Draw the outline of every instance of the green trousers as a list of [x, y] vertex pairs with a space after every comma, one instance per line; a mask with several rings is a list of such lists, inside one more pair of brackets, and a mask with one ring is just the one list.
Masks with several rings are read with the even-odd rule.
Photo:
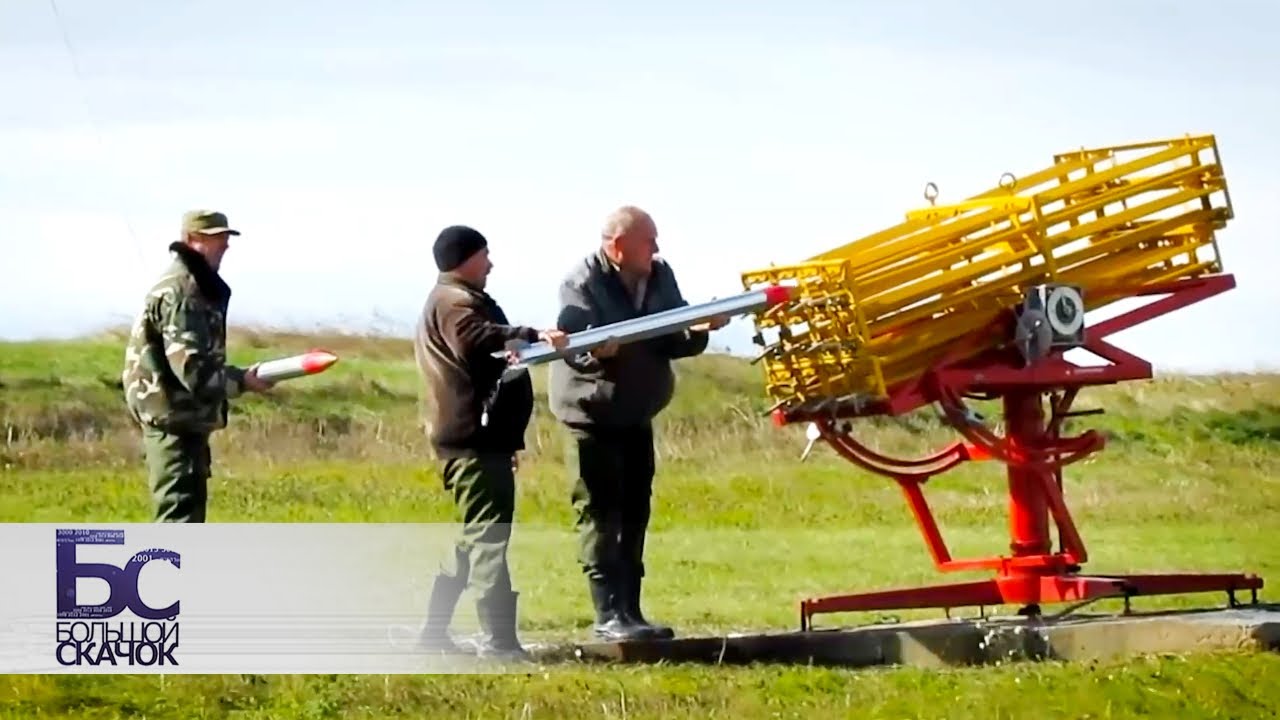
[[143, 431], [142, 444], [147, 466], [155, 522], [176, 523], [205, 523], [208, 497], [208, 483], [211, 473], [211, 454], [208, 434], [173, 434], [147, 427]]
[[442, 564], [441, 573], [455, 580], [459, 587], [469, 585], [478, 599], [504, 596], [512, 591], [507, 552], [511, 536], [515, 499], [515, 480], [512, 455], [506, 454], [484, 454], [477, 457], [447, 459], [442, 470], [444, 487], [453, 495], [462, 526], [459, 538], [455, 542], [453, 555]]
[[584, 573], [591, 579], [604, 581], [629, 576], [637, 579], [644, 576], [643, 553], [650, 514], [652, 487], [655, 471], [654, 435], [651, 424], [628, 428], [571, 428], [566, 456], [574, 482], [571, 498], [576, 515], [575, 526], [578, 535], [579, 561]]

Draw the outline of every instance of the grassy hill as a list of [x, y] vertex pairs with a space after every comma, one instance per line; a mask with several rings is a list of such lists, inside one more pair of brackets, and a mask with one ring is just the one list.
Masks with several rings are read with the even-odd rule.
[[[1168, 717], [1274, 716], [1280, 705], [1276, 655], [1170, 657], [1099, 667], [1043, 665], [965, 670], [862, 672], [797, 668], [552, 668], [534, 675], [405, 678], [245, 677], [93, 678], [12, 677], [0, 682], [0, 717], [29, 715], [189, 717], [239, 711], [243, 717], [372, 717], [384, 713], [432, 717], [591, 717], [628, 716], [762, 717], [851, 714], [861, 717], [980, 716], [1097, 717], [1147, 713]], [[647, 591], [649, 613], [686, 634], [756, 628], [793, 628], [800, 596], [943, 579], [934, 571], [898, 489], [819, 448], [801, 464], [802, 428], [775, 429], [767, 422], [759, 370], [734, 357], [706, 356], [681, 363], [678, 396], [661, 420]], [[1273, 540], [1280, 498], [1280, 375], [1172, 377], [1084, 392], [1079, 407], [1103, 407], [1107, 414], [1080, 419], [1108, 432], [1108, 449], [1067, 472], [1066, 493], [1090, 551], [1092, 571], [1249, 570], [1280, 583], [1280, 546]], [[439, 522], [454, 519], [418, 425], [419, 387], [408, 342], [392, 338], [300, 336], [262, 331], [232, 336], [232, 361], [241, 363], [324, 345], [343, 356], [333, 370], [236, 403], [231, 428], [215, 436], [210, 521]], [[118, 380], [124, 336], [110, 333], [76, 342], [0, 343], [0, 522], [147, 521], [149, 508], [137, 437], [122, 409]], [[586, 637], [589, 607], [572, 548], [568, 471], [563, 462], [562, 437], [540, 398], [518, 482], [517, 522], [558, 532], [548, 544], [513, 551], [514, 582], [523, 591], [521, 624], [528, 639]], [[973, 463], [930, 483], [929, 495], [955, 555], [997, 553], [1007, 546], [1003, 473], [996, 463]], [[919, 454], [953, 438], [928, 411], [907, 418], [861, 422], [861, 436], [886, 453]], [[1222, 602], [1203, 597], [1141, 599], [1142, 608]], [[879, 620], [851, 614], [824, 623]]]

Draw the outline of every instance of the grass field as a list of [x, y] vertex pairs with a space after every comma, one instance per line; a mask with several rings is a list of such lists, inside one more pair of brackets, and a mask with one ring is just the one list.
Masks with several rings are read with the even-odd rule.
[[[1094, 666], [1043, 664], [932, 671], [905, 668], [856, 671], [795, 667], [547, 667], [513, 675], [404, 677], [257, 676], [7, 677], [0, 682], [0, 717], [512, 717], [896, 717], [1274, 717], [1280, 713], [1280, 655], [1231, 653], [1142, 659]], [[897, 488], [848, 465], [821, 448], [801, 464], [802, 428], [780, 430], [767, 424], [759, 370], [729, 356], [707, 356], [682, 363], [678, 396], [660, 423], [659, 468], [648, 557], [647, 612], [682, 633], [794, 628], [800, 596], [938, 580]], [[1081, 419], [1108, 431], [1108, 449], [1069, 472], [1065, 490], [1091, 551], [1091, 571], [1246, 570], [1280, 583], [1280, 545], [1274, 540], [1280, 497], [1280, 375], [1166, 378], [1085, 392], [1077, 405], [1105, 408], [1108, 414]], [[417, 418], [418, 388], [410, 348], [404, 340], [243, 332], [232, 338], [232, 360], [242, 363], [323, 343], [344, 357], [328, 374], [279, 387], [271, 396], [248, 398], [236, 406], [231, 428], [215, 436], [211, 521], [452, 522], [452, 511], [425, 448]], [[0, 344], [0, 522], [147, 521], [149, 506], [136, 435], [123, 412], [117, 383], [123, 337], [106, 335], [75, 342]], [[519, 479], [517, 522], [560, 534], [533, 549], [517, 548], [513, 568], [526, 639], [588, 637], [588, 601], [574, 560], [561, 436], [540, 400]], [[931, 483], [929, 495], [955, 555], [990, 554], [1006, 549], [1002, 468], [975, 462]], [[921, 452], [951, 438], [927, 412], [898, 421], [865, 421], [863, 433], [885, 452]], [[1221, 603], [1218, 596], [1137, 600], [1139, 608]], [[849, 615], [824, 621], [867, 622], [881, 617]]]

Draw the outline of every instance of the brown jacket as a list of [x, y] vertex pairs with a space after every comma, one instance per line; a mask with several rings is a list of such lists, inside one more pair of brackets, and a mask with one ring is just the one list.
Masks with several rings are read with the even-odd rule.
[[[524, 434], [532, 413], [534, 398], [532, 384], [527, 372], [499, 383], [506, 365], [505, 359], [491, 357], [491, 353], [503, 350], [513, 340], [537, 341], [537, 329], [509, 324], [501, 307], [488, 295], [449, 273], [442, 273], [428, 296], [416, 329], [415, 357], [428, 394], [427, 431], [433, 450], [439, 458], [473, 456], [482, 453], [511, 454], [524, 449]], [[487, 425], [480, 422], [487, 406]]]

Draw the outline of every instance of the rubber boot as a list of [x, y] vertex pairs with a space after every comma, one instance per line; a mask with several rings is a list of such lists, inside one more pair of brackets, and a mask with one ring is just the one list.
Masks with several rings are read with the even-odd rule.
[[625, 600], [624, 609], [626, 616], [637, 625], [647, 629], [652, 636], [657, 639], [672, 639], [675, 635], [674, 630], [667, 626], [651, 622], [645, 618], [641, 610], [640, 600], [642, 592], [642, 585], [641, 578], [632, 573], [627, 579], [624, 596]]
[[518, 592], [496, 592], [477, 601], [477, 612], [482, 632], [476, 641], [475, 649], [478, 657], [506, 661], [528, 661], [532, 659], [519, 641], [516, 629]]
[[418, 643], [420, 648], [429, 652], [453, 655], [467, 653], [453, 642], [448, 630], [459, 598], [465, 588], [465, 584], [456, 578], [445, 575], [436, 575], [429, 601], [426, 623], [420, 634]]
[[593, 633], [599, 639], [611, 642], [623, 642], [636, 640], [653, 639], [653, 634], [649, 629], [638, 624], [625, 612], [624, 597], [617, 589], [615, 585], [599, 579], [589, 578], [589, 585], [596, 616]]

